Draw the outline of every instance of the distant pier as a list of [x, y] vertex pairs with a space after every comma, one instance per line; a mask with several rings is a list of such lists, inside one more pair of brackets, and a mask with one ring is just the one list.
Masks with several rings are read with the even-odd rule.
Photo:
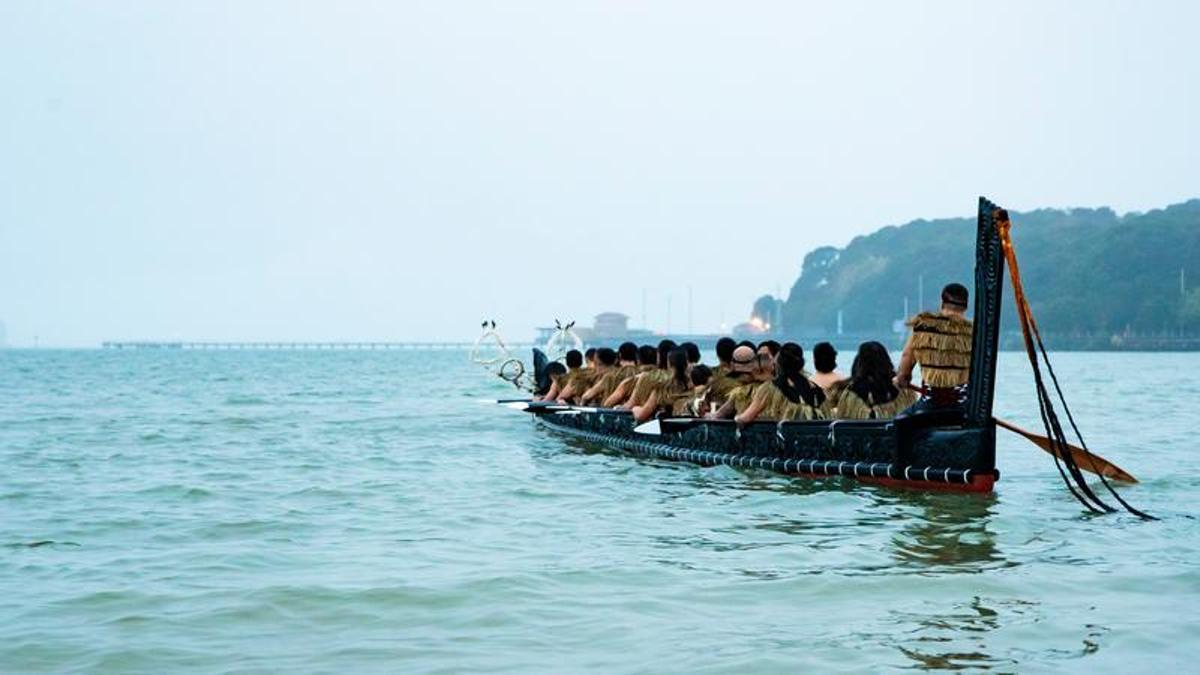
[[[140, 341], [107, 341], [102, 343], [102, 349], [123, 350], [269, 350], [273, 351], [292, 350], [296, 351], [309, 350], [417, 350], [421, 351], [442, 350], [467, 350], [474, 346], [474, 342], [434, 341], [408, 342], [352, 341], [307, 342], [289, 341], [156, 341], [138, 340]], [[533, 345], [517, 343], [508, 345], [512, 347], [529, 347]]]

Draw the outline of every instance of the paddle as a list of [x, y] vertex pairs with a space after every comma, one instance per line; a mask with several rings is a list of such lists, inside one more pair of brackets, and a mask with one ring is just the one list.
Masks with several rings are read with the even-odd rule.
[[[1138, 483], [1137, 479], [1111, 462], [1096, 454], [1068, 443], [1067, 447], [1076, 465], [1082, 470], [1129, 483]], [[1049, 438], [1031, 432], [999, 418], [992, 418], [997, 425], [1026, 438], [1050, 454], [1057, 455], [1054, 444]]]
[[713, 420], [705, 418], [689, 417], [681, 417], [679, 418], [656, 418], [635, 427], [633, 432], [650, 435], [661, 435], [680, 431], [690, 426], [701, 424], [711, 424], [732, 423], [732, 420]]
[[[1096, 454], [1073, 445], [1067, 444], [1068, 449], [1076, 465], [1082, 470], [1106, 477], [1137, 484], [1138, 480], [1130, 474], [1104, 458]], [[993, 421], [999, 426], [1024, 437], [1048, 453], [1057, 456], [1053, 441], [1046, 437], [1021, 428], [1010, 422], [993, 417]], [[910, 383], [907, 388], [922, 395], [927, 395], [928, 391], [924, 388], [915, 386]]]

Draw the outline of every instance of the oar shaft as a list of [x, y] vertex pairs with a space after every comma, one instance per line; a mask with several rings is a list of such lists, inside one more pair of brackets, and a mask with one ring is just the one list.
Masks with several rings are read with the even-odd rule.
[[[1113, 463], [1095, 453], [1067, 443], [1066, 448], [1074, 462], [1080, 469], [1103, 476], [1127, 482], [1134, 483], [1138, 482], [1136, 478]], [[1033, 433], [1007, 421], [997, 418], [992, 418], [997, 426], [1004, 428], [1026, 438], [1048, 453], [1062, 458], [1053, 441], [1046, 437]]]

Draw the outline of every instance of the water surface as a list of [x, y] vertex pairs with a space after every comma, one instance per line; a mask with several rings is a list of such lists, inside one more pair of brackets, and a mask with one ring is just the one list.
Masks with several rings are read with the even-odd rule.
[[[1002, 477], [993, 496], [917, 494], [830, 480], [814, 481], [613, 456], [532, 426], [527, 416], [478, 402], [512, 393], [457, 352], [133, 352], [9, 350], [0, 358], [0, 671], [410, 672], [497, 671], [711, 672], [992, 668], [1004, 671], [1116, 671], [1190, 668], [1200, 653], [1200, 535], [1195, 498], [1200, 479], [1194, 431], [1200, 387], [1200, 354], [1058, 354], [1054, 360], [1081, 425], [1093, 447], [1144, 480], [1122, 494], [1163, 520], [1087, 515], [1062, 486], [1048, 454], [1002, 431], [998, 453]], [[1033, 428], [1033, 384], [1018, 354], [1003, 355], [996, 413]]]

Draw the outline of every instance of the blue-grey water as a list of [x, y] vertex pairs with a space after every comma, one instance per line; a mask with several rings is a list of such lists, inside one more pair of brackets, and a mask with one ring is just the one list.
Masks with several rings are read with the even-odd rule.
[[[223, 672], [456, 672], [460, 671], [769, 672], [990, 668], [1002, 671], [1195, 671], [1200, 652], [1200, 526], [1196, 499], [1200, 476], [1195, 430], [1200, 392], [1200, 354], [1057, 354], [1059, 373], [1090, 444], [1144, 480], [1122, 494], [1163, 520], [1086, 515], [1063, 487], [1048, 455], [1003, 431], [998, 455], [1002, 477], [993, 496], [917, 494], [830, 480], [806, 481], [750, 472], [639, 460], [606, 454], [535, 428], [525, 415], [478, 402], [512, 393], [457, 352], [137, 352], [0, 350], [0, 671]], [[1031, 379], [1018, 354], [1006, 354], [1000, 364], [997, 413], [1035, 427]]]

